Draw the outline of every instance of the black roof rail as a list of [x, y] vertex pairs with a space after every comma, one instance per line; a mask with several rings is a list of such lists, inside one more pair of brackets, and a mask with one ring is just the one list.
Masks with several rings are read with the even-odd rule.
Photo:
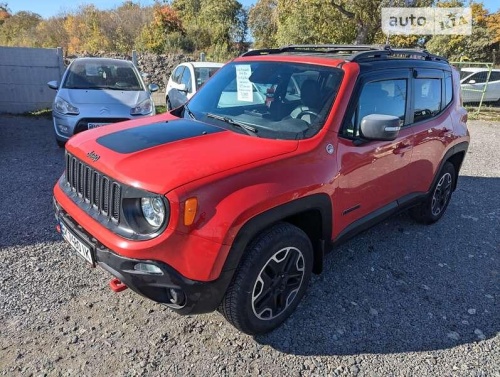
[[419, 58], [423, 60], [432, 61], [440, 61], [448, 63], [447, 59], [443, 57], [429, 53], [427, 50], [417, 49], [393, 49], [389, 46], [385, 46], [384, 50], [372, 51], [366, 51], [357, 53], [346, 59], [353, 62], [359, 62], [365, 60], [371, 60], [379, 58], [387, 58], [389, 57], [414, 59]]
[[446, 58], [431, 54], [428, 51], [420, 49], [393, 49], [387, 45], [383, 46], [377, 45], [347, 45], [325, 44], [311, 45], [302, 44], [298, 45], [290, 45], [277, 48], [252, 50], [242, 54], [242, 57], [276, 54], [291, 52], [300, 53], [313, 53], [347, 55], [345, 59], [349, 61], [356, 62], [364, 61], [368, 60], [385, 59], [390, 57], [414, 59], [419, 58], [424, 60], [441, 61], [448, 63]]
[[276, 54], [288, 52], [296, 52], [309, 53], [313, 52], [320, 53], [328, 53], [330, 54], [335, 53], [348, 52], [352, 53], [356, 51], [360, 52], [363, 51], [377, 50], [380, 49], [380, 46], [367, 45], [347, 45], [325, 44], [314, 45], [306, 44], [301, 44], [297, 45], [291, 45], [283, 46], [278, 48], [266, 49], [261, 49], [251, 50], [247, 52], [242, 54], [241, 56], [256, 56], [261, 55]]

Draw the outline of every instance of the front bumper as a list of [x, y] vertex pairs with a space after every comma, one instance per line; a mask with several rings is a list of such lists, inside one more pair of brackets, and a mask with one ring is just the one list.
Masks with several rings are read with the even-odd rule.
[[[217, 309], [232, 278], [234, 270], [223, 271], [215, 281], [203, 282], [188, 279], [164, 262], [152, 260], [142, 260], [121, 256], [107, 248], [86, 231], [59, 206], [54, 198], [55, 218], [86, 244], [90, 246], [96, 264], [107, 271], [135, 292], [154, 301], [164, 304], [180, 314], [197, 314], [211, 312]], [[134, 267], [139, 263], [152, 265], [160, 269], [161, 273], [150, 273], [143, 270], [138, 270]]]

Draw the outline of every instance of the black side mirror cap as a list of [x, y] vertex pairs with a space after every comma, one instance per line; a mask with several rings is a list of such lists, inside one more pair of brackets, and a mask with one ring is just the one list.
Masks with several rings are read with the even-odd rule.
[[361, 133], [363, 138], [370, 140], [390, 141], [396, 139], [398, 135], [401, 128], [400, 124], [400, 120], [398, 117], [389, 115], [381, 114], [371, 114], [364, 117], [361, 122]]

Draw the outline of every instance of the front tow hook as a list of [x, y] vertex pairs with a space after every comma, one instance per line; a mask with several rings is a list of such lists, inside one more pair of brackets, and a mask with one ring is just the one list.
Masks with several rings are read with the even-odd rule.
[[111, 289], [116, 293], [122, 292], [128, 288], [125, 284], [118, 279], [116, 278], [112, 278], [114, 279], [111, 279], [109, 284]]

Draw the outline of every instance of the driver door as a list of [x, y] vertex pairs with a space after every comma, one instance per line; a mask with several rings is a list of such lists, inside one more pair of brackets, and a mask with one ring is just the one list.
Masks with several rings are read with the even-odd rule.
[[[353, 96], [354, 101], [347, 112], [343, 127], [339, 136], [338, 152], [339, 172], [339, 187], [335, 191], [334, 205], [337, 222], [335, 234], [337, 234], [350, 224], [358, 220], [369, 217], [385, 210], [390, 210], [395, 208], [397, 200], [408, 193], [410, 186], [411, 173], [409, 169], [413, 144], [413, 135], [411, 127], [405, 127], [410, 123], [409, 108], [410, 70], [393, 70], [392, 72], [367, 76], [361, 79]], [[396, 116], [400, 119], [401, 129], [396, 139], [391, 141], [363, 141], [360, 129], [361, 120], [368, 114], [383, 114]]]

